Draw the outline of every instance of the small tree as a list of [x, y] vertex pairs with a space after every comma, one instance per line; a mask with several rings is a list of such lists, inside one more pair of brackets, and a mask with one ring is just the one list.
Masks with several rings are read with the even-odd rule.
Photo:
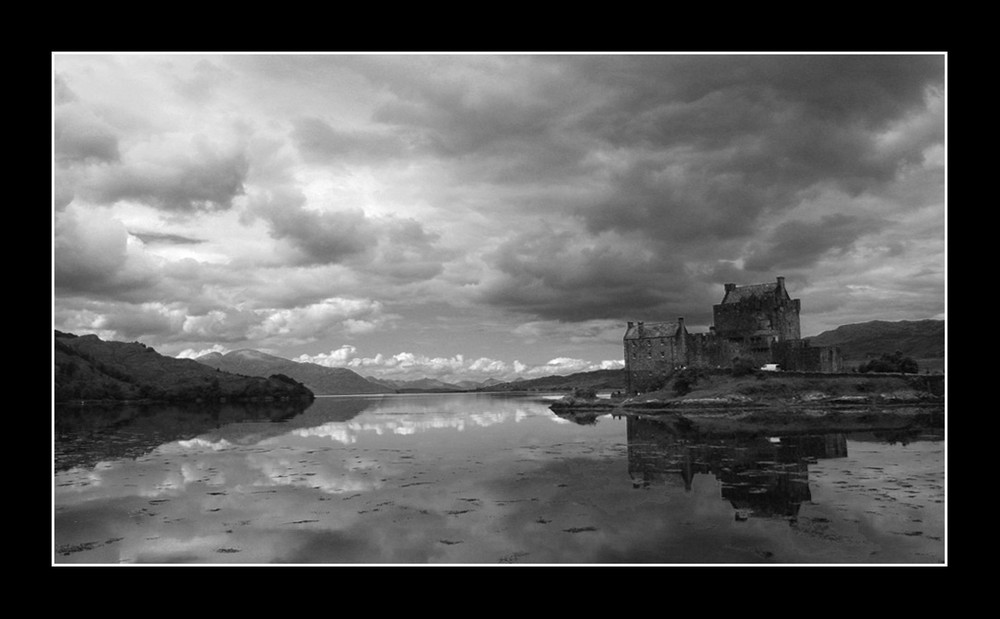
[[736, 358], [733, 362], [732, 372], [733, 376], [745, 376], [753, 373], [757, 369], [757, 365], [752, 359]]
[[871, 360], [859, 366], [858, 372], [863, 373], [875, 372], [896, 373], [919, 373], [919, 367], [916, 361], [909, 357], [905, 357], [899, 350], [891, 354], [883, 354], [879, 358]]
[[698, 368], [685, 368], [675, 373], [673, 381], [673, 392], [675, 396], [682, 396], [691, 392], [703, 374]]

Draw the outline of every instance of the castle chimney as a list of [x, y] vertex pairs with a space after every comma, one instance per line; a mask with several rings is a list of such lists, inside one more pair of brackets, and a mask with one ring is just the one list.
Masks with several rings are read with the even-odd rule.
[[777, 283], [778, 287], [781, 291], [785, 289], [785, 277], [783, 276], [778, 276], [777, 279]]
[[628, 329], [634, 328], [633, 327], [634, 324], [633, 321], [628, 321], [627, 323]]
[[678, 331], [682, 331], [685, 329], [684, 322], [684, 318], [682, 317], [678, 317], [677, 321], [678, 325]]
[[638, 331], [638, 336], [643, 338], [644, 334], [644, 322], [642, 321], [638, 321], [637, 325]]
[[723, 286], [725, 287], [725, 291], [726, 293], [730, 292], [735, 289], [736, 285], [733, 283], [727, 283]]

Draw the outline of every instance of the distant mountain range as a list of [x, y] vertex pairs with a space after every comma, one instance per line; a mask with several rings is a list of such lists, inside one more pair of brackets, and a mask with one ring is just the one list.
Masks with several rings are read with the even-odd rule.
[[95, 335], [80, 336], [54, 331], [54, 395], [56, 403], [83, 400], [125, 401], [132, 400], [179, 401], [213, 401], [248, 402], [266, 400], [312, 400], [313, 394], [304, 385], [277, 371], [262, 377], [240, 376], [211, 368], [191, 360], [165, 356], [138, 342], [127, 343], [101, 340]]
[[249, 349], [241, 349], [224, 354], [218, 353], [211, 353], [195, 358], [196, 362], [231, 373], [252, 376], [269, 376], [273, 374], [282, 374], [302, 383], [317, 395], [372, 394], [396, 392], [393, 387], [373, 382], [346, 368], [333, 368], [311, 363], [301, 363]]
[[[249, 349], [203, 355], [194, 360], [166, 357], [139, 343], [105, 342], [93, 335], [77, 336], [56, 331], [56, 401], [72, 399], [132, 399], [136, 398], [187, 399], [208, 397], [251, 398], [265, 395], [287, 397], [303, 386], [316, 395], [334, 395], [422, 392], [495, 391], [571, 391], [578, 387], [612, 392], [626, 388], [624, 370], [605, 370], [506, 382], [497, 380], [448, 382], [428, 378], [404, 381], [364, 377], [346, 368], [332, 368], [310, 363], [301, 363]], [[815, 346], [838, 346], [850, 368], [868, 359], [898, 351], [917, 360], [922, 368], [943, 369], [945, 349], [943, 320], [896, 321], [873, 321], [842, 326], [807, 339]], [[275, 374], [285, 379], [274, 380]]]
[[945, 356], [945, 322], [940, 320], [923, 320], [919, 321], [872, 321], [841, 326], [807, 339], [815, 346], [838, 346], [849, 366], [898, 351], [905, 356], [918, 360], [943, 360]]
[[453, 391], [474, 391], [488, 388], [503, 383], [493, 378], [483, 381], [471, 381], [467, 380], [451, 383], [429, 378], [414, 380], [399, 380], [381, 379], [373, 377], [365, 377], [371, 382], [388, 387], [398, 392], [430, 392]]
[[570, 374], [565, 376], [560, 375], [495, 384], [489, 388], [494, 391], [571, 391], [576, 388], [590, 388], [598, 391], [619, 390], [624, 389], [626, 384], [624, 369], [615, 369], [613, 370], [600, 370]]

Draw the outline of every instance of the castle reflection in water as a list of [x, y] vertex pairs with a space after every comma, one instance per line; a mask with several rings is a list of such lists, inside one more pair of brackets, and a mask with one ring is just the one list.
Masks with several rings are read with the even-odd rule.
[[627, 420], [628, 458], [629, 473], [636, 488], [648, 488], [665, 485], [680, 486], [689, 491], [696, 474], [711, 474], [721, 482], [721, 496], [732, 503], [737, 520], [759, 517], [796, 520], [801, 503], [811, 500], [807, 466], [819, 459], [847, 457], [846, 435], [838, 434], [716, 439], [690, 438], [679, 435], [670, 425], [651, 419], [628, 416]]

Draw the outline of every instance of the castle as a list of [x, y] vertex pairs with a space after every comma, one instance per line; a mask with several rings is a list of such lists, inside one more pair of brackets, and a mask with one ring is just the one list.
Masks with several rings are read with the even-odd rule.
[[725, 283], [725, 293], [721, 303], [713, 306], [714, 324], [708, 333], [688, 333], [682, 317], [672, 323], [663, 322], [651, 323], [630, 321], [623, 339], [628, 393], [634, 393], [654, 390], [662, 386], [666, 378], [676, 370], [687, 367], [732, 368], [739, 362], [752, 363], [756, 368], [772, 364], [784, 371], [839, 372], [844, 365], [838, 348], [830, 347], [814, 347], [800, 337], [800, 300], [791, 298], [786, 289], [784, 277], [778, 277], [774, 283], [739, 286]]

